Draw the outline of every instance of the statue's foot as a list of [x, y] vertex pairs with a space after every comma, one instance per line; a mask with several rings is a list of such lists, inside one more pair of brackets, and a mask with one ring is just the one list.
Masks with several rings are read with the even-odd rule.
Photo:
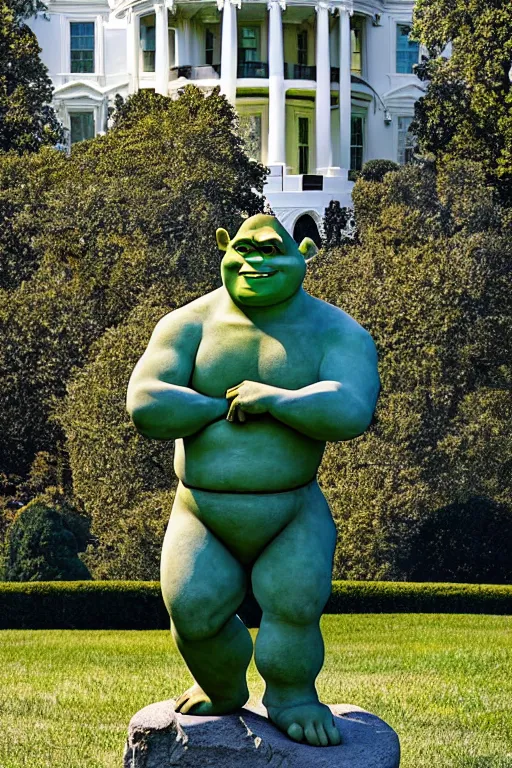
[[328, 707], [318, 701], [294, 706], [277, 707], [267, 706], [268, 715], [275, 725], [292, 739], [298, 742], [305, 742], [313, 746], [335, 746], [341, 744], [341, 736], [334, 722], [333, 715]]
[[175, 704], [175, 711], [183, 714], [194, 715], [213, 715], [228, 714], [236, 711], [245, 705], [249, 697], [247, 688], [238, 694], [234, 694], [230, 697], [221, 697], [213, 699], [208, 696], [197, 683], [178, 697]]

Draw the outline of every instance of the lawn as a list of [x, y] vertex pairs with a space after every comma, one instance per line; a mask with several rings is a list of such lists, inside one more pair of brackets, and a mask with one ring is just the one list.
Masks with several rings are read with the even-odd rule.
[[[322, 621], [326, 647], [326, 663], [317, 684], [324, 702], [355, 703], [383, 717], [398, 731], [402, 746], [402, 768], [512, 768], [512, 617], [492, 616], [402, 614], [327, 616]], [[0, 693], [0, 768], [120, 768], [127, 724], [132, 714], [147, 704], [174, 696], [188, 684], [189, 677], [168, 633], [159, 631], [7, 631], [0, 632], [0, 659], [2, 682]], [[252, 664], [249, 682], [254, 699], [262, 695], [262, 682]]]

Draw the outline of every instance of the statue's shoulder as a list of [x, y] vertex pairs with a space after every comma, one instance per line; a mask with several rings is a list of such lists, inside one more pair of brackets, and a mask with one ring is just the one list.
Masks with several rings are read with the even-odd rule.
[[218, 300], [218, 294], [221, 289], [217, 289], [194, 300], [180, 307], [169, 312], [160, 319], [154, 329], [153, 337], [163, 342], [167, 340], [175, 340], [179, 337], [187, 337], [192, 338], [194, 335], [201, 334], [203, 323], [210, 313]]
[[324, 337], [327, 343], [332, 342], [336, 343], [345, 342], [349, 343], [353, 341], [371, 348], [375, 347], [374, 342], [369, 332], [344, 310], [320, 299], [310, 296], [312, 311], [312, 318], [315, 323], [315, 327], [320, 330], [320, 335]]

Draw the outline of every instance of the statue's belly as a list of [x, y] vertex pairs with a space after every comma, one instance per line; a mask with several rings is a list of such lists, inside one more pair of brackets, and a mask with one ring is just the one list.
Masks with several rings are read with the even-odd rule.
[[212, 490], [241, 492], [260, 491], [281, 491], [294, 488], [309, 482], [315, 475], [326, 444], [306, 437], [269, 416], [251, 417], [245, 424], [234, 424], [224, 420], [213, 423], [199, 433], [185, 439], [176, 441], [175, 470], [179, 479], [188, 486]]
[[326, 506], [315, 480], [306, 486], [291, 491], [262, 494], [252, 493], [221, 493], [186, 488], [181, 483], [178, 487], [175, 504], [184, 507], [198, 518], [219, 540], [223, 542], [241, 563], [247, 564], [253, 561], [261, 552], [301, 511], [306, 503]]

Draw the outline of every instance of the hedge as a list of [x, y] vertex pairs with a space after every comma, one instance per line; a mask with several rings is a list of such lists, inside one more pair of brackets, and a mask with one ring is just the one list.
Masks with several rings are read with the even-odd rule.
[[[0, 629], [165, 629], [169, 627], [169, 619], [161, 597], [159, 582], [84, 581], [80, 582], [58, 582], [0, 583]], [[441, 613], [512, 614], [512, 585], [478, 585], [433, 583], [357, 582], [336, 581], [324, 613]], [[257, 626], [259, 622], [259, 609], [249, 597], [239, 611], [249, 626]]]

